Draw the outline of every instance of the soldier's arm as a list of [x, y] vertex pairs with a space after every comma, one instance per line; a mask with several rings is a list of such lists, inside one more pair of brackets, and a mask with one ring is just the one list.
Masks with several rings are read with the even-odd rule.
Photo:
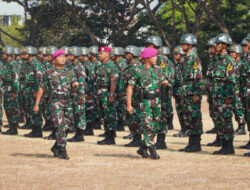
[[233, 99], [235, 95], [237, 93], [236, 84], [237, 80], [236, 78], [237, 70], [235, 61], [230, 57], [227, 57], [227, 67], [225, 90], [225, 94], [227, 98]]
[[131, 115], [133, 113], [132, 100], [133, 93], [134, 87], [134, 86], [129, 84], [127, 90], [126, 94], [127, 98], [127, 110]]

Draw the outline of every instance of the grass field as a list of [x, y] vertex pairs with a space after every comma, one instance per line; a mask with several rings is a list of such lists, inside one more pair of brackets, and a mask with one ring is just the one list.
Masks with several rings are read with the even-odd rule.
[[[204, 133], [202, 137], [202, 152], [196, 153], [186, 153], [178, 152], [178, 149], [182, 148], [187, 145], [188, 138], [176, 138], [171, 135], [177, 133], [180, 127], [175, 113], [174, 124], [175, 130], [169, 131], [166, 141], [168, 146], [167, 150], [158, 151], [161, 157], [160, 160], [143, 159], [135, 153], [138, 148], [125, 148], [123, 145], [129, 142], [121, 137], [128, 134], [128, 129], [124, 132], [118, 132], [116, 140], [117, 145], [113, 146], [101, 146], [96, 144], [96, 141], [103, 139], [98, 136], [104, 130], [95, 130], [95, 137], [85, 137], [85, 142], [77, 143], [68, 143], [67, 148], [70, 160], [61, 160], [53, 157], [50, 148], [55, 142], [41, 139], [32, 139], [21, 136], [30, 130], [19, 130], [19, 136], [8, 136], [0, 135], [0, 190], [17, 190], [21, 189], [28, 190], [62, 190], [66, 189], [81, 190], [85, 189], [92, 190], [126, 190], [140, 190], [145, 189], [158, 190], [176, 189], [180, 190], [185, 189], [224, 189], [233, 190], [237, 189], [242, 190], [250, 189], [250, 158], [241, 156], [250, 150], [239, 149], [238, 147], [247, 143], [248, 139], [248, 135], [236, 136], [234, 142], [236, 154], [231, 156], [216, 156], [211, 153], [219, 148], [215, 147], [207, 147], [206, 144], [214, 140], [216, 135]], [[202, 105], [204, 131], [211, 129], [213, 125], [208, 113], [208, 106], [204, 97]], [[45, 131], [44, 136], [50, 134]], [[69, 137], [74, 136], [71, 133]], [[234, 123], [235, 128], [238, 126]]]

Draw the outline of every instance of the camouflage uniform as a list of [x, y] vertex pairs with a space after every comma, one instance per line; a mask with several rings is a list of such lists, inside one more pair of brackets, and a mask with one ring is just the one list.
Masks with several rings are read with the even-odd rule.
[[57, 69], [54, 67], [47, 70], [44, 75], [40, 86], [48, 90], [49, 94], [49, 109], [51, 113], [52, 119], [54, 126], [57, 130], [56, 135], [56, 145], [59, 147], [65, 147], [66, 145], [67, 132], [72, 125], [73, 117], [73, 108], [72, 101], [73, 103], [72, 84], [77, 81], [77, 77], [74, 72], [66, 67], [63, 69]]
[[[2, 120], [3, 114], [2, 103], [2, 99], [3, 91], [2, 93], [3, 88], [2, 90], [3, 84], [3, 83], [1, 75], [0, 76], [0, 86], [1, 84], [0, 91], [0, 128], [2, 125]], [[0, 74], [2, 72], [1, 69], [3, 68], [3, 64], [1, 60], [0, 61]], [[0, 131], [1, 133], [1, 129]]]
[[228, 140], [232, 139], [234, 135], [234, 133], [232, 121], [232, 114], [233, 106], [234, 105], [230, 104], [229, 105], [225, 104], [225, 99], [228, 98], [234, 99], [236, 91], [236, 65], [233, 59], [225, 53], [223, 54], [225, 55], [216, 55], [214, 59], [214, 65], [212, 73], [212, 85], [211, 83], [212, 93], [213, 109], [215, 124], [218, 134], [222, 137]]
[[129, 84], [133, 86], [141, 88], [139, 95], [140, 97], [140, 116], [142, 120], [141, 123], [141, 131], [144, 135], [144, 144], [148, 147], [150, 147], [154, 145], [154, 137], [156, 133], [158, 133], [161, 127], [160, 123], [161, 117], [161, 99], [160, 95], [161, 91], [161, 83], [165, 78], [165, 76], [160, 67], [156, 65], [151, 68], [145, 68], [142, 64], [139, 68], [135, 74], [136, 75], [133, 75], [129, 81]]
[[110, 79], [113, 78], [118, 78], [118, 69], [116, 65], [110, 60], [106, 61], [106, 62], [101, 64], [97, 69], [96, 75], [97, 95], [99, 107], [101, 108], [101, 114], [103, 115], [105, 132], [106, 131], [115, 131], [117, 127], [116, 105], [115, 102], [109, 103], [108, 100], [110, 89]]
[[[176, 69], [176, 76], [178, 77], [176, 82], [181, 85], [180, 86], [180, 91], [183, 96], [183, 120], [184, 124], [187, 128], [188, 132], [188, 134], [193, 135], [200, 135], [203, 133], [202, 124], [201, 111], [200, 111], [202, 95], [201, 93], [202, 91], [201, 87], [202, 71], [201, 62], [197, 55], [191, 51], [184, 59], [184, 61], [182, 65], [181, 64], [177, 71]], [[199, 96], [199, 100], [197, 103], [193, 103], [193, 98], [194, 94]]]

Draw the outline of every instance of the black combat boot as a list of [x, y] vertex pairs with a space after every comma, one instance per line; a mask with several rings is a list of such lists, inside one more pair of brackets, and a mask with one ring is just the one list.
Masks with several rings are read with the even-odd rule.
[[126, 144], [125, 143], [125, 147], [140, 147], [142, 144], [141, 134], [135, 134], [133, 137], [133, 139], [130, 143]]
[[150, 158], [152, 159], [156, 159], [154, 160], [159, 159], [160, 159], [160, 157], [157, 153], [154, 145], [148, 147], [150, 154]]
[[124, 124], [122, 119], [120, 119], [119, 118], [118, 123], [117, 131], [124, 131], [125, 129], [124, 128]]
[[161, 134], [161, 133], [157, 135], [157, 141], [155, 145], [155, 147], [157, 150], [160, 149], [167, 149], [167, 146], [165, 141], [166, 135], [165, 134]]
[[211, 134], [216, 134], [216, 130], [217, 131], [215, 127], [213, 128], [212, 129], [207, 131], [206, 133]]
[[53, 128], [49, 136], [44, 137], [44, 139], [51, 140], [55, 140], [56, 138], [56, 130], [53, 126]]
[[193, 142], [192, 145], [186, 148], [185, 147], [185, 152], [197, 152], [201, 151], [201, 146], [200, 142], [201, 140], [200, 135], [190, 135], [190, 138], [193, 138]]
[[169, 118], [168, 116], [168, 123], [167, 121], [168, 125], [167, 123], [168, 129], [169, 130], [173, 130], [174, 129], [173, 122], [173, 116], [172, 114]]
[[175, 137], [187, 137], [188, 135], [186, 130], [182, 130], [178, 133], [173, 135]]
[[222, 140], [217, 134], [215, 141], [211, 142], [213, 143], [208, 143], [207, 146], [213, 146], [218, 147], [222, 146]]
[[25, 122], [24, 117], [20, 114], [18, 119], [18, 123], [24, 123]]
[[239, 125], [235, 132], [235, 135], [245, 135], [246, 133], [245, 128], [245, 124], [239, 124]]
[[91, 123], [88, 123], [84, 132], [84, 135], [87, 136], [94, 136], [94, 134], [93, 127]]
[[18, 125], [19, 124], [10, 124], [10, 128], [5, 132], [4, 132], [1, 134], [8, 135], [17, 135], [18, 133], [18, 129], [17, 131]]
[[54, 157], [57, 157], [59, 153], [58, 146], [57, 147], [57, 142], [55, 142], [55, 143], [51, 149], [52, 153], [53, 151]]
[[240, 148], [245, 149], [250, 149], [250, 139], [249, 141], [246, 145], [242, 146], [240, 146]]
[[69, 142], [79, 142], [84, 141], [84, 131], [81, 129], [77, 128], [76, 131], [75, 136], [67, 140]]
[[222, 140], [222, 148], [218, 151], [216, 151], [212, 154], [222, 155], [235, 154], [235, 153], [233, 145], [233, 139], [227, 140], [224, 138]]
[[184, 152], [188, 149], [189, 149], [193, 146], [194, 142], [194, 137], [195, 136], [191, 135], [189, 137], [188, 145], [184, 148], [179, 150], [179, 151]]
[[249, 153], [245, 153], [244, 156], [246, 156], [250, 157], [250, 151]]
[[52, 130], [53, 126], [51, 122], [50, 121], [46, 121], [45, 124], [42, 129], [44, 131], [48, 131]]
[[32, 126], [32, 131], [29, 133], [24, 135], [25, 137], [34, 138], [38, 138], [43, 137], [42, 130], [40, 126], [38, 127], [39, 126], [34, 126], [33, 128]]
[[142, 144], [140, 148], [137, 150], [137, 154], [141, 155], [143, 159], [144, 158], [149, 158], [149, 155], [147, 151], [147, 146], [143, 144]]
[[3, 124], [2, 121], [0, 121], [0, 128]]
[[32, 129], [32, 126], [30, 120], [26, 120], [26, 123], [21, 127], [19, 128], [22, 129]]
[[134, 135], [135, 134], [131, 133], [128, 135], [123, 137], [123, 139], [132, 139]]
[[10, 124], [7, 124], [2, 127], [6, 128], [10, 128]]
[[66, 148], [64, 147], [59, 147], [57, 146], [58, 153], [56, 157], [62, 159], [66, 159], [66, 160], [70, 159], [68, 155], [67, 156]]
[[95, 122], [93, 128], [96, 129], [101, 129], [101, 122], [99, 118], [95, 119]]
[[112, 145], [116, 144], [115, 141], [115, 131], [106, 131], [106, 136], [104, 140], [96, 142], [98, 143], [96, 144], [103, 145]]

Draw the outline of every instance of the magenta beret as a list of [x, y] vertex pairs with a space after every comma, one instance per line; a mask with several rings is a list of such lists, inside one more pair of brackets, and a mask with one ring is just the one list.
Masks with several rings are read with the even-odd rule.
[[107, 52], [111, 53], [112, 49], [108, 47], [99, 47], [98, 51], [101, 52]]
[[145, 59], [153, 57], [156, 55], [157, 55], [158, 52], [159, 51], [154, 48], [145, 48], [141, 53], [141, 57]]
[[65, 54], [64, 50], [60, 49], [58, 50], [56, 50], [53, 55], [53, 59], [54, 59], [58, 56], [62, 55], [66, 55]]

